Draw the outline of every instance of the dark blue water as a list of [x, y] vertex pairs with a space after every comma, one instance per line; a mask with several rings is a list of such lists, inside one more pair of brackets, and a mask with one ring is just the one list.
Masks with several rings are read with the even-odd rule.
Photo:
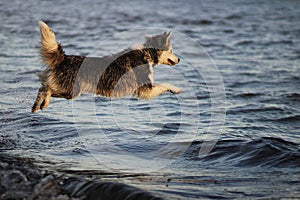
[[[134, 185], [169, 199], [230, 198], [300, 198], [300, 65], [300, 3], [296, 1], [274, 1], [270, 2], [258, 1], [178, 1], [174, 2], [152, 1], [112, 1], [102, 2], [86, 1], [82, 2], [66, 1], [55, 3], [48, 1], [5, 1], [0, 3], [1, 16], [0, 43], [0, 81], [1, 85], [0, 114], [0, 151], [13, 155], [32, 158], [40, 165], [48, 169], [75, 174], [85, 175]], [[155, 81], [160, 82], [169, 82], [183, 89], [182, 93], [176, 96], [167, 94], [149, 101], [138, 101], [132, 98], [114, 99], [113, 100], [86, 94], [73, 101], [51, 98], [51, 104], [45, 111], [32, 114], [30, 112], [39, 84], [36, 74], [44, 68], [40, 60], [37, 49], [39, 38], [37, 20], [44, 19], [54, 29], [58, 41], [62, 43], [67, 54], [89, 55], [97, 44], [118, 34], [136, 28], [158, 27], [187, 35], [203, 47], [218, 68], [224, 83], [224, 89], [226, 96], [226, 119], [221, 134], [207, 131], [211, 120], [212, 99], [205, 79], [190, 67], [189, 61], [201, 63], [204, 59], [174, 33], [173, 44], [174, 52], [184, 56], [181, 63], [172, 68], [165, 66], [155, 69]], [[165, 157], [167, 154], [157, 152], [157, 159], [171, 164], [161, 169], [142, 174], [130, 169], [111, 169], [108, 165], [125, 158], [112, 148], [110, 143], [127, 152], [143, 155], [161, 148], [168, 143], [172, 144], [173, 150], [188, 147], [175, 160]], [[123, 49], [129, 41], [121, 40], [111, 46], [109, 42], [101, 47], [104, 55], [117, 48]], [[215, 142], [210, 152], [204, 157], [199, 157], [199, 149], [209, 141]], [[129, 176], [119, 176], [111, 174], [126, 172]], [[190, 133], [195, 134], [195, 138], [190, 138]], [[134, 157], [130, 162], [137, 164]], [[156, 168], [149, 161], [150, 168]]]

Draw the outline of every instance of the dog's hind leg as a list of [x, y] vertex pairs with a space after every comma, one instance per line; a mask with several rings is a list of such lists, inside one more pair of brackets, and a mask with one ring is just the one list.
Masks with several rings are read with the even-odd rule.
[[50, 102], [51, 93], [50, 90], [46, 90], [44, 93], [44, 99], [40, 106], [40, 109], [43, 110], [47, 107], [48, 107], [48, 106]]
[[136, 96], [138, 96], [138, 98], [146, 99], [150, 99], [154, 97], [156, 97], [164, 93], [169, 92], [174, 93], [172, 94], [177, 94], [181, 92], [181, 89], [168, 83], [162, 83], [164, 84], [154, 85], [148, 86], [150, 85], [143, 86], [137, 89], [134, 94]]
[[41, 87], [40, 87], [34, 104], [32, 108], [32, 112], [34, 113], [38, 111], [39, 109], [43, 109], [47, 107], [49, 104], [51, 94], [49, 90], [48, 90], [43, 86]]

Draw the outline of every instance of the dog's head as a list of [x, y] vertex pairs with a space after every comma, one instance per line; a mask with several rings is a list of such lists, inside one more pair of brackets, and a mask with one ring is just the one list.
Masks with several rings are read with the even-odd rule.
[[175, 66], [174, 65], [179, 63], [180, 59], [174, 54], [173, 55], [172, 50], [168, 51], [170, 50], [158, 50], [158, 56], [157, 65], [164, 64], [171, 66]]
[[160, 64], [164, 64], [172, 66], [179, 63], [180, 59], [172, 52], [172, 46], [170, 42], [171, 32], [168, 33], [164, 32], [163, 34], [152, 36], [146, 36], [146, 41], [144, 45], [147, 48], [153, 48], [158, 49], [158, 60], [157, 64], [160, 65]]

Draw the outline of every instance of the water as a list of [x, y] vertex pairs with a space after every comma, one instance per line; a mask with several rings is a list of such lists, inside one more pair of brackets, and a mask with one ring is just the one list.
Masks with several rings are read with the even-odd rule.
[[[152, 1], [111, 1], [98, 3], [91, 1], [80, 2], [66, 1], [59, 3], [48, 1], [34, 2], [5, 1], [0, 3], [1, 16], [0, 47], [0, 69], [1, 91], [0, 108], [1, 122], [0, 147], [2, 152], [23, 157], [33, 158], [38, 165], [50, 170], [126, 183], [145, 189], [168, 199], [230, 198], [272, 198], [281, 197], [300, 198], [300, 135], [300, 66], [300, 3], [296, 1], [274, 1], [270, 2], [254, 1], [189, 1], [164, 2]], [[203, 78], [194, 73], [183, 61], [173, 68], [163, 67], [156, 69], [155, 79], [159, 82], [166, 81], [183, 88], [183, 93], [177, 97], [182, 97], [184, 104], [180, 104], [175, 96], [167, 94], [147, 102], [128, 98], [112, 100], [85, 94], [73, 102], [65, 100], [52, 98], [50, 106], [45, 111], [32, 114], [30, 112], [39, 84], [36, 74], [43, 68], [38, 56], [37, 46], [39, 38], [37, 23], [39, 19], [45, 20], [54, 30], [66, 53], [86, 55], [90, 53], [97, 43], [118, 33], [135, 28], [156, 27], [171, 29], [186, 34], [202, 45], [218, 67], [223, 78], [226, 95], [226, 121], [221, 136], [207, 132], [210, 116], [211, 100]], [[104, 163], [93, 158], [99, 156], [115, 159], [123, 159], [108, 145], [93, 156], [88, 148], [99, 145], [104, 136], [108, 137], [112, 143], [129, 152], [138, 153], [148, 153], [171, 141], [179, 149], [187, 144], [189, 148], [171, 164], [163, 169], [145, 174], [127, 172], [124, 176], [122, 170], [111, 170]], [[217, 143], [207, 156], [199, 158], [199, 152], [203, 142], [217, 138]], [[188, 55], [194, 61], [199, 60], [198, 55], [185, 46], [180, 47], [173, 42], [174, 52]], [[190, 133], [195, 131], [195, 124], [200, 120], [196, 140], [190, 143]], [[178, 121], [182, 130], [180, 138], [176, 138], [178, 131]], [[104, 46], [103, 52], [110, 52], [114, 47]], [[91, 113], [90, 105], [95, 106], [97, 112]], [[184, 75], [185, 81], [173, 79]], [[78, 128], [87, 134], [78, 134]], [[202, 112], [194, 112], [195, 106]], [[81, 110], [71, 110], [75, 106]]]

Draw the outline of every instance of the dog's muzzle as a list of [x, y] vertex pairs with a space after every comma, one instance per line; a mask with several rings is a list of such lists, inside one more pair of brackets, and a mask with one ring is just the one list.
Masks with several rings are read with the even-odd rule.
[[179, 63], [180, 61], [180, 57], [179, 59], [178, 57], [177, 62], [170, 59], [168, 59], [168, 62], [170, 66], [174, 66], [174, 65]]

